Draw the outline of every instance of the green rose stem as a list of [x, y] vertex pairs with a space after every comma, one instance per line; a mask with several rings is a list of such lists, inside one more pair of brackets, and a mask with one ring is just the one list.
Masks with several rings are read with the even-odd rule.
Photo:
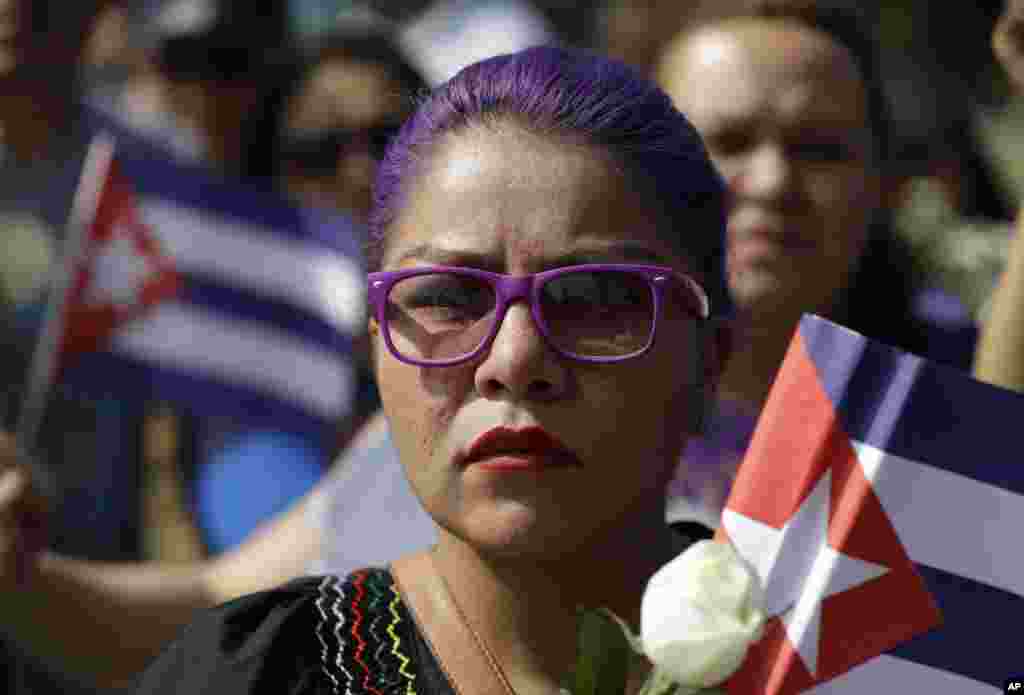
[[564, 687], [573, 695], [624, 695], [630, 666], [634, 653], [626, 636], [617, 621], [609, 612], [602, 610], [591, 610], [580, 608], [579, 613], [577, 635], [577, 659], [575, 667], [567, 676]]
[[[574, 668], [565, 679], [563, 689], [572, 695], [624, 695], [631, 665], [643, 657], [641, 642], [624, 621], [607, 609], [591, 610], [580, 608], [577, 635], [577, 660]], [[655, 667], [648, 676], [638, 695], [725, 695], [719, 688], [704, 689], [684, 687], [674, 681], [661, 669]]]

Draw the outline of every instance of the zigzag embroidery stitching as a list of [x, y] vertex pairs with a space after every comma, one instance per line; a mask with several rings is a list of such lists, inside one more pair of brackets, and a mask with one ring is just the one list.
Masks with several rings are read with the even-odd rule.
[[414, 686], [416, 678], [415, 674], [408, 672], [407, 668], [411, 660], [400, 651], [401, 643], [395, 629], [402, 619], [398, 612], [398, 607], [402, 603], [396, 587], [392, 581], [390, 588], [393, 597], [390, 603], [389, 607], [392, 617], [392, 619], [387, 629], [387, 633], [392, 639], [393, 646], [391, 652], [400, 662], [399, 672], [406, 680], [406, 695], [417, 695]]
[[363, 671], [362, 685], [364, 689], [375, 695], [384, 695], [371, 684], [372, 673], [362, 656], [368, 644], [361, 634], [361, 629], [364, 619], [364, 614], [362, 604], [365, 598], [366, 594], [363, 584], [368, 572], [358, 572], [353, 575], [352, 583], [356, 591], [356, 596], [350, 605], [355, 617], [349, 632], [356, 642], [354, 659]]
[[339, 585], [335, 582], [331, 586], [338, 590], [339, 598], [330, 605], [337, 620], [334, 626], [334, 638], [338, 646], [337, 656], [335, 661], [337, 668], [345, 675], [345, 695], [355, 695], [352, 687], [355, 682], [355, 676], [345, 666], [345, 650], [351, 646], [348, 640], [343, 637], [343, 632], [346, 623], [345, 616], [345, 609], [346, 591], [350, 585], [351, 579]]
[[374, 662], [377, 667], [377, 686], [387, 692], [392, 692], [401, 687], [402, 679], [398, 671], [400, 665], [397, 661], [389, 658], [386, 651], [389, 644], [387, 637], [382, 630], [383, 624], [389, 617], [387, 609], [387, 593], [390, 586], [389, 576], [386, 571], [376, 570], [368, 578], [366, 584], [372, 594], [367, 612], [373, 615], [368, 634], [370, 644], [375, 645]]
[[333, 692], [337, 694], [340, 690], [340, 683], [331, 669], [332, 661], [329, 655], [330, 648], [326, 636], [326, 632], [331, 621], [329, 616], [325, 609], [325, 605], [327, 598], [326, 593], [329, 586], [336, 580], [332, 577], [325, 577], [320, 584], [318, 597], [315, 602], [319, 617], [316, 629], [316, 633], [321, 645], [321, 653], [324, 671], [331, 683]]

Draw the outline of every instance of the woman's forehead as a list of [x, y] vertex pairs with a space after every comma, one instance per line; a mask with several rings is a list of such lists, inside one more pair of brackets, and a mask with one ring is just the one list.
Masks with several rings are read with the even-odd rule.
[[591, 189], [621, 187], [621, 181], [614, 180], [616, 171], [611, 159], [601, 149], [554, 136], [542, 136], [515, 125], [495, 124], [486, 126], [472, 126], [444, 138], [434, 152], [427, 166], [430, 171], [428, 178], [440, 192], [451, 194], [484, 194], [493, 197], [494, 189], [586, 191]]
[[418, 177], [392, 230], [389, 259], [407, 257], [413, 249], [434, 249], [429, 262], [475, 256], [489, 258], [495, 265], [544, 263], [556, 258], [628, 246], [636, 256], [640, 247], [648, 248], [649, 263], [672, 252], [658, 236], [658, 211], [631, 187], [627, 178], [597, 149], [526, 135], [518, 138], [516, 133], [481, 133], [450, 138], [434, 154]]

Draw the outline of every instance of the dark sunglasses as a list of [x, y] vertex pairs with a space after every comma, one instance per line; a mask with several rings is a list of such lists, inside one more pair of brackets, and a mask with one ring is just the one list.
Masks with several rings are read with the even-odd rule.
[[346, 153], [358, 150], [367, 152], [376, 161], [380, 161], [383, 157], [387, 147], [400, 129], [400, 124], [385, 124], [359, 129], [334, 128], [301, 133], [292, 133], [284, 135], [279, 146], [279, 159], [294, 165], [308, 175], [331, 176], [336, 172], [339, 159]]

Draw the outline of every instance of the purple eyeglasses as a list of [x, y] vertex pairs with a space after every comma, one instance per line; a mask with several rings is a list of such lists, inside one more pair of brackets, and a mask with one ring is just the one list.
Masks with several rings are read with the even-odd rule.
[[529, 302], [533, 319], [550, 347], [563, 358], [590, 363], [613, 363], [641, 356], [651, 348], [669, 289], [681, 290], [672, 294], [691, 317], [701, 320], [708, 318], [710, 309], [706, 293], [694, 279], [666, 267], [628, 264], [585, 264], [569, 266], [523, 276], [511, 276], [464, 267], [430, 266], [368, 274], [368, 299], [387, 346], [397, 360], [413, 365], [439, 367], [455, 365], [474, 359], [491, 345], [510, 305], [521, 298]]

